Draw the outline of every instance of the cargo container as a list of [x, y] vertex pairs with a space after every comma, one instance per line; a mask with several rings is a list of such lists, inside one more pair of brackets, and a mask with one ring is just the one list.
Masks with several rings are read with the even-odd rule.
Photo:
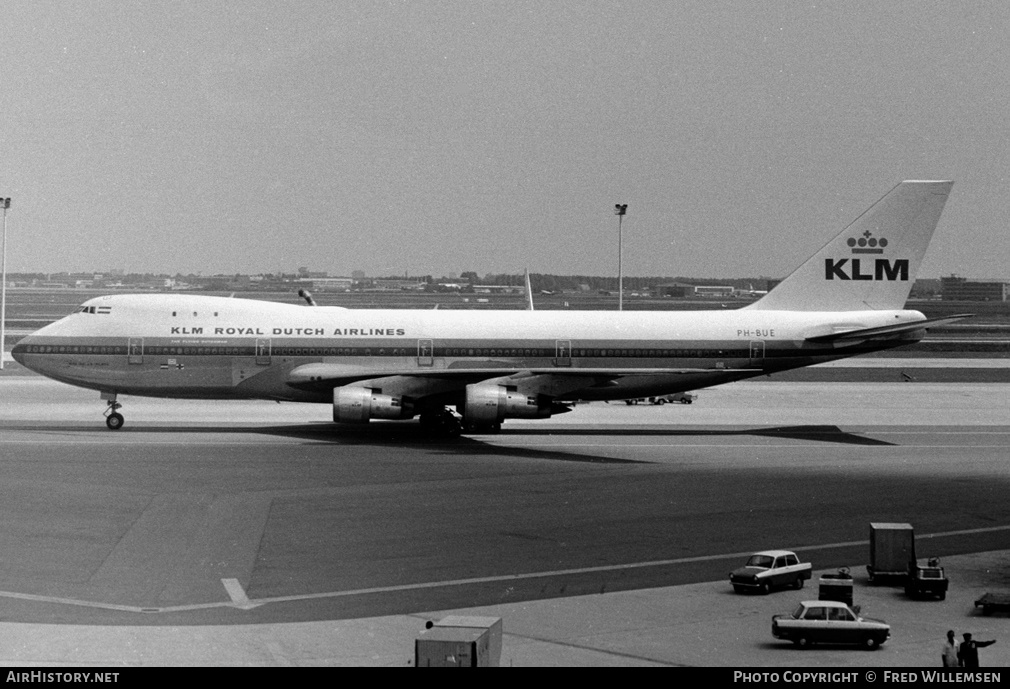
[[458, 616], [453, 615], [445, 617], [420, 634], [415, 641], [415, 667], [497, 667], [500, 662], [502, 643], [502, 625], [501, 618], [488, 617]]
[[914, 543], [914, 533], [912, 525], [907, 523], [870, 523], [870, 562], [867, 566], [868, 579], [870, 583], [875, 583], [882, 578], [899, 578], [903, 580], [908, 576], [909, 566], [916, 562]]

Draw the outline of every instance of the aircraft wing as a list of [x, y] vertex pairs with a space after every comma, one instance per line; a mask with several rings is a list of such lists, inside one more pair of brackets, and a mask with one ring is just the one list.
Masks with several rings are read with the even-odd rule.
[[727, 373], [744, 372], [761, 372], [763, 369], [745, 368], [730, 369], [696, 368], [570, 368], [564, 367], [532, 368], [510, 367], [504, 361], [500, 367], [459, 367], [438, 369], [394, 368], [383, 369], [323, 363], [305, 364], [292, 369], [288, 375], [287, 384], [298, 389], [309, 390], [328, 389], [366, 380], [394, 377], [403, 377], [454, 382], [462, 386], [495, 378], [509, 378], [517, 381], [536, 376], [553, 376], [559, 378], [593, 381], [597, 384], [629, 376], [663, 376], [723, 372]]
[[805, 341], [816, 343], [823, 343], [840, 342], [852, 340], [861, 340], [886, 337], [926, 329], [933, 326], [946, 324], [970, 317], [974, 314], [960, 314], [951, 316], [893, 325], [844, 331], [809, 337]]

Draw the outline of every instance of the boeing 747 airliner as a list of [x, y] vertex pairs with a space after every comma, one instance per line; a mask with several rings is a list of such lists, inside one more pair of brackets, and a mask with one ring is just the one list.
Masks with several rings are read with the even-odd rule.
[[111, 430], [123, 426], [119, 395], [217, 399], [248, 398], [331, 404], [335, 423], [360, 423], [375, 419], [411, 419], [452, 436], [464, 430], [495, 431], [507, 418], [544, 418], [567, 411], [573, 400], [611, 400], [656, 396], [711, 386], [903, 345], [921, 339], [929, 325], [958, 318], [930, 319], [903, 306], [953, 183], [949, 181], [906, 181], [899, 184], [766, 295], [744, 309], [725, 311], [657, 312], [627, 311], [585, 312], [556, 311], [355, 310], [181, 294], [101, 296], [85, 302], [75, 312], [23, 339], [12, 351], [18, 363], [59, 381], [99, 391], [107, 403], [106, 422]]

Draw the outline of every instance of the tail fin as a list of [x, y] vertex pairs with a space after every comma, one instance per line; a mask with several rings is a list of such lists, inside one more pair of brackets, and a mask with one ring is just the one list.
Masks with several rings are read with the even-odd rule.
[[905, 303], [952, 186], [953, 181], [905, 181], [899, 184], [761, 299], [746, 308], [756, 310], [842, 311], [903, 309]]

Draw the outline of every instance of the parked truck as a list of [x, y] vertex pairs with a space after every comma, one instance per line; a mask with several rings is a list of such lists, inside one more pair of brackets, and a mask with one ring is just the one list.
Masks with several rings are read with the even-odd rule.
[[914, 533], [912, 525], [907, 523], [870, 523], [870, 562], [867, 566], [868, 581], [872, 584], [883, 578], [904, 579], [908, 576], [910, 564], [914, 565], [916, 561], [914, 543]]
[[912, 598], [929, 597], [934, 597], [944, 601], [949, 585], [949, 581], [945, 575], [945, 571], [937, 557], [931, 557], [925, 563], [915, 562], [910, 563], [908, 575], [905, 585], [905, 594]]

